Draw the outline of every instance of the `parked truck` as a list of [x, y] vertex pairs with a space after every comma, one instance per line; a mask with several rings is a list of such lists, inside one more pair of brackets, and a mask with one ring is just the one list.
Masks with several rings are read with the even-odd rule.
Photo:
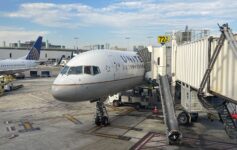
[[108, 97], [108, 103], [113, 105], [114, 107], [118, 107], [124, 105], [128, 105], [132, 106], [137, 109], [146, 108], [149, 104], [149, 102], [148, 89], [144, 88], [134, 88], [136, 89], [125, 91], [127, 92], [118, 93], [114, 95]]

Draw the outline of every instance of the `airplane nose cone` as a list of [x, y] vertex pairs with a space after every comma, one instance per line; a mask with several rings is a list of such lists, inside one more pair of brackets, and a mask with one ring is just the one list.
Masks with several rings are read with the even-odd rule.
[[[98, 87], [100, 86], [94, 86], [76, 83], [71, 79], [70, 79], [66, 76], [59, 75], [55, 80], [52, 86], [52, 94], [54, 98], [60, 101], [67, 102], [76, 102], [85, 101], [93, 99], [98, 98], [100, 97], [102, 92], [103, 92], [103, 88], [102, 90]], [[89, 92], [91, 91], [95, 91], [93, 93]]]
[[75, 88], [73, 88], [72, 86], [58, 85], [54, 85], [56, 84], [52, 85], [52, 94], [54, 98], [60, 101], [70, 102], [74, 101], [75, 97]]
[[76, 89], [75, 85], [74, 80], [70, 79], [70, 77], [68, 76], [59, 74], [56, 79], [55, 78], [51, 91], [52, 89], [52, 94], [54, 98], [60, 101], [68, 102], [72, 102], [75, 97]]

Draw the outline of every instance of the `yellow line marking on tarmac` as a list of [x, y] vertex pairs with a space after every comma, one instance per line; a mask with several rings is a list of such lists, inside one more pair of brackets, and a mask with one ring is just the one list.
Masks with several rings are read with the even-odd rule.
[[32, 94], [29, 94], [29, 96], [33, 97], [46, 103], [49, 103], [49, 101], [45, 100], [47, 99], [41, 98]]
[[142, 131], [142, 129], [133, 127], [125, 126], [117, 125], [113, 125], [112, 123], [111, 127], [116, 128], [128, 130], [131, 130]]
[[118, 139], [119, 137], [119, 135], [106, 134], [102, 133], [93, 133], [93, 135], [105, 137], [109, 138], [113, 138]]
[[67, 119], [75, 124], [82, 124], [80, 121], [71, 115], [69, 114], [63, 114], [63, 117], [67, 118]]
[[32, 129], [32, 124], [29, 122], [24, 122], [23, 125], [26, 130], [28, 130]]
[[31, 94], [29, 94], [29, 96], [42, 100], [46, 100], [44, 99]]
[[95, 132], [97, 130], [101, 129], [103, 127], [99, 126], [95, 126], [93, 127], [86, 132], [90, 133]]
[[106, 134], [102, 133], [93, 133], [93, 135], [104, 137], [108, 138], [112, 138], [116, 139], [125, 140], [127, 141], [131, 139], [131, 137], [124, 136], [120, 135]]

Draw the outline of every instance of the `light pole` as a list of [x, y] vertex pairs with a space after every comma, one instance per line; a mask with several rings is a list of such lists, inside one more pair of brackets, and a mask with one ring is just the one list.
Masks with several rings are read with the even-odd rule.
[[73, 48], [78, 50], [78, 40], [79, 38], [78, 37], [74, 37], [75, 43], [75, 47]]
[[153, 39], [153, 36], [147, 36], [148, 40], [148, 45], [150, 46], [151, 45], [151, 41], [149, 40]]
[[128, 40], [127, 51], [129, 48], [129, 41], [130, 37], [125, 37], [126, 40]]

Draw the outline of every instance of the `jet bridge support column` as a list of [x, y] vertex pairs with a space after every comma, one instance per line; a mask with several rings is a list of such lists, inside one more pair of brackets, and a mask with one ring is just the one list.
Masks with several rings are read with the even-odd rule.
[[167, 127], [167, 139], [170, 145], [171, 144], [178, 144], [181, 142], [182, 136], [181, 131], [180, 133], [179, 128], [175, 112], [175, 109], [171, 93], [170, 87], [167, 76], [160, 76], [160, 74], [158, 78], [159, 86], [160, 96], [162, 104], [162, 108], [164, 117], [165, 124]]

